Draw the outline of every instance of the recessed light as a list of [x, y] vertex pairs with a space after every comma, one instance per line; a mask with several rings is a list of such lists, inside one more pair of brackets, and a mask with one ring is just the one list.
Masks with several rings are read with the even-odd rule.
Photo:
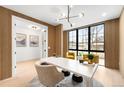
[[101, 14], [103, 15], [101, 16], [106, 17], [107, 13], [105, 12]]
[[84, 16], [84, 13], [79, 13], [78, 15], [80, 18]]
[[42, 29], [42, 31], [45, 31], [47, 29]]
[[63, 18], [67, 16], [65, 15], [67, 14], [63, 13], [61, 15]]
[[74, 7], [72, 6], [74, 5], [70, 5], [70, 8]]
[[28, 27], [33, 30], [39, 30], [41, 28], [39, 26], [33, 25], [29, 25]]
[[57, 17], [56, 21], [58, 22], [59, 20]]

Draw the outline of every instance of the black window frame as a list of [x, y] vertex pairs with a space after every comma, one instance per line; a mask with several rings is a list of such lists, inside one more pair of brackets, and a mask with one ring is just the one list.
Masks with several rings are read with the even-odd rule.
[[[91, 52], [102, 52], [102, 54], [105, 50], [105, 24], [103, 23], [99, 23], [101, 24], [98, 24], [86, 26], [82, 28], [75, 28], [77, 29], [71, 30], [68, 32], [68, 50], [72, 51], [76, 51], [77, 56], [78, 55], [78, 51], [86, 52], [90, 53]], [[90, 36], [91, 32], [91, 27], [98, 26], [99, 25], [103, 25], [104, 27], [104, 43], [103, 50], [91, 50], [91, 34]], [[79, 34], [78, 36], [78, 30], [82, 29], [86, 29], [84, 28], [88, 28], [88, 50], [84, 50], [78, 49], [78, 38]], [[74, 31], [75, 30], [76, 31], [76, 49], [69, 49], [69, 33], [70, 31]]]

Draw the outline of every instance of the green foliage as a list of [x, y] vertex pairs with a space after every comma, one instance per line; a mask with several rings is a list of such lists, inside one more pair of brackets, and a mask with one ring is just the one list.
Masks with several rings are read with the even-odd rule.
[[83, 52], [79, 52], [79, 56], [83, 56]]
[[92, 54], [88, 54], [88, 57], [91, 61], [94, 57], [94, 55]]

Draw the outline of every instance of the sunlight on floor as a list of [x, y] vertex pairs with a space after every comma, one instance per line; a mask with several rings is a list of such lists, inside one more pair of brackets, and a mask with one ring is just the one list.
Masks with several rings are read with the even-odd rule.
[[99, 65], [105, 66], [105, 60], [103, 59], [99, 59]]

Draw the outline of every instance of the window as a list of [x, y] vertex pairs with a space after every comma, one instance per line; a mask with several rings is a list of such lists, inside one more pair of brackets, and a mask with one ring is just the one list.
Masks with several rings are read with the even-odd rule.
[[78, 49], [81, 50], [88, 50], [88, 28], [83, 28], [85, 29], [79, 29], [78, 32]]
[[75, 31], [70, 31], [69, 34], [69, 49], [76, 49], [76, 31], [74, 30]]
[[69, 31], [68, 36], [69, 34], [68, 38], [69, 42], [68, 43], [69, 47], [68, 45], [69, 51], [75, 51], [78, 56], [80, 53], [95, 53], [100, 54], [101, 59], [102, 58], [104, 57], [103, 53], [104, 55], [104, 24], [100, 24], [98, 25], [85, 27], [85, 28], [73, 30], [74, 31]]
[[90, 46], [91, 44], [90, 50], [97, 50], [104, 51], [104, 25], [97, 25], [99, 26], [95, 26], [91, 27], [90, 32], [90, 38], [91, 36], [90, 41]]

